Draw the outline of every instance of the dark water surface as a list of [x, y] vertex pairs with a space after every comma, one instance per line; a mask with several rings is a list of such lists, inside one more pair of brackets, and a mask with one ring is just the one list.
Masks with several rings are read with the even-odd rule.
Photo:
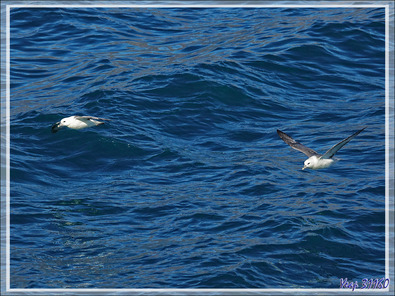
[[[11, 27], [11, 288], [339, 288], [341, 278], [362, 282], [362, 278], [383, 278], [385, 270], [385, 213], [385, 25], [383, 8], [113, 8], [11, 8]], [[342, 160], [331, 168], [314, 171], [301, 169], [306, 156], [290, 148], [277, 136], [276, 129], [282, 130], [320, 153], [364, 126], [368, 127], [337, 154]], [[53, 135], [50, 126], [64, 117], [77, 114], [98, 116], [112, 120], [104, 125], [80, 131], [65, 129]]]

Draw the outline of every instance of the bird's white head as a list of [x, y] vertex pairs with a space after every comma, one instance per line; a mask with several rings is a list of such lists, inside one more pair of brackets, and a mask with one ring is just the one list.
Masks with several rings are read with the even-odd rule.
[[64, 118], [60, 121], [56, 123], [52, 126], [52, 132], [55, 133], [61, 128], [65, 126], [69, 126], [73, 118], [73, 116], [69, 117]]
[[70, 116], [72, 117], [63, 118], [60, 122], [59, 127], [61, 127], [66, 126], [66, 127], [70, 125], [72, 120], [73, 120], [74, 116]]
[[304, 162], [304, 167], [301, 169], [303, 170], [307, 168], [314, 168], [318, 161], [318, 160], [317, 156], [313, 155]]

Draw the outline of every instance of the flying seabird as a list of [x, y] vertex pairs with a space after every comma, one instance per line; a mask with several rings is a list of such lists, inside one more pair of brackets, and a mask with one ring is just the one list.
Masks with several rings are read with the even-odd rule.
[[107, 121], [110, 119], [98, 118], [100, 117], [86, 116], [72, 116], [64, 118], [62, 120], [52, 125], [52, 133], [56, 133], [59, 129], [65, 126], [72, 129], [81, 129], [85, 128], [100, 125], [105, 123], [98, 120], [103, 120]]
[[278, 129], [277, 132], [280, 138], [294, 149], [300, 151], [309, 157], [304, 163], [304, 167], [301, 169], [303, 170], [306, 168], [315, 169], [326, 168], [332, 165], [337, 159], [333, 158], [337, 151], [341, 149], [345, 145], [352, 139], [365, 129], [366, 127], [357, 132], [341, 141], [332, 147], [326, 152], [322, 155], [296, 141], [288, 135]]

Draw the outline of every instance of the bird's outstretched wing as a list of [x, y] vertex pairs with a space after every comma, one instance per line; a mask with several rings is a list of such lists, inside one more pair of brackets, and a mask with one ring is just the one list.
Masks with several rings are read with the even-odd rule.
[[80, 119], [91, 120], [91, 119], [96, 120], [101, 120], [110, 121], [110, 119], [106, 119], [92, 116], [75, 116], [76, 119]]
[[296, 141], [288, 135], [283, 132], [279, 130], [277, 130], [277, 132], [279, 136], [283, 141], [289, 145], [294, 149], [299, 151], [310, 157], [314, 155], [319, 155], [317, 152], [312, 149], [309, 148]]
[[352, 135], [346, 138], [329, 149], [326, 153], [321, 156], [321, 159], [328, 159], [333, 157], [336, 153], [339, 150], [345, 145], [352, 139], [365, 129], [366, 127], [356, 132]]

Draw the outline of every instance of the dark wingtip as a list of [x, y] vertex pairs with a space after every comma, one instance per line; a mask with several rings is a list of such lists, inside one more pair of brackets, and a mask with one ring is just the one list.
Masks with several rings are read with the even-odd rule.
[[292, 138], [285, 133], [278, 129], [277, 128], [277, 133], [281, 139], [283, 139], [285, 142], [284, 138]]
[[52, 125], [51, 130], [52, 133], [56, 133], [59, 129], [58, 125], [60, 124], [58, 123], [56, 123]]
[[355, 135], [357, 135], [363, 131], [368, 127], [366, 126], [364, 127], [355, 133]]

